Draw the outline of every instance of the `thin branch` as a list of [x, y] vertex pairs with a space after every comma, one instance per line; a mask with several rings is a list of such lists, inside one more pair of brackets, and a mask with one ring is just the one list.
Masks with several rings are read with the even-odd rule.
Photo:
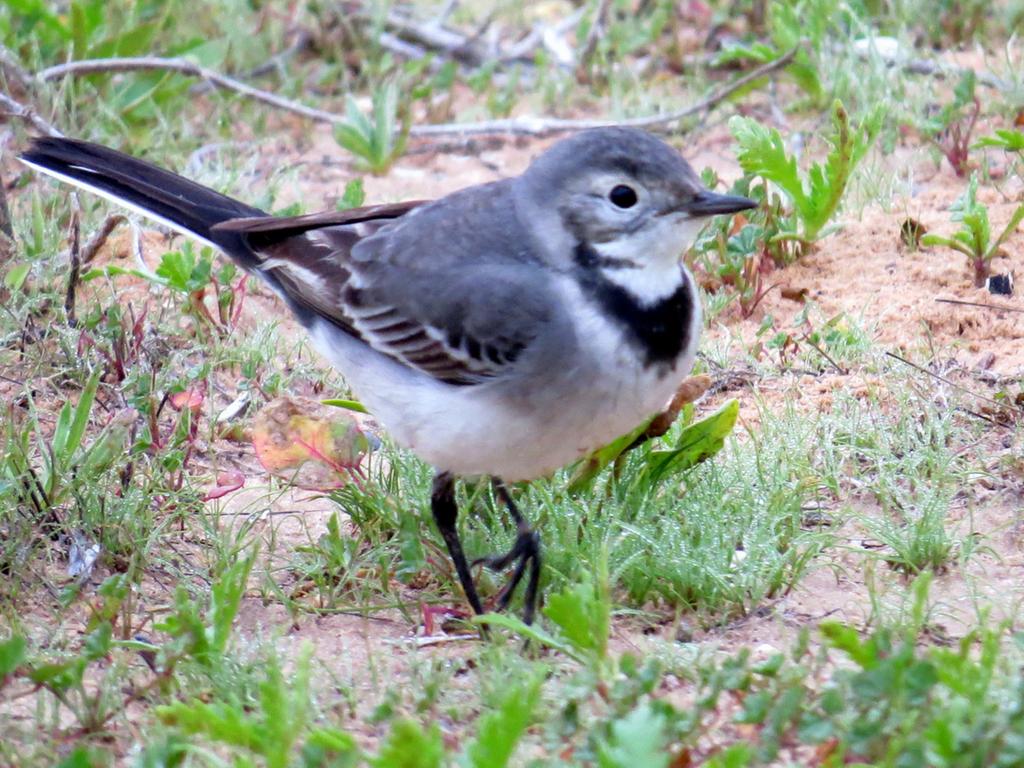
[[[621, 120], [587, 120], [532, 118], [517, 118], [469, 123], [455, 123], [412, 126], [408, 134], [413, 137], [431, 137], [455, 135], [503, 134], [540, 136], [599, 127], [619, 126], [643, 128], [653, 128], [666, 125], [711, 109], [742, 88], [786, 66], [791, 62], [799, 47], [795, 47], [777, 59], [762, 65], [719, 89], [695, 104], [668, 113]], [[73, 61], [42, 70], [36, 77], [43, 82], [63, 77], [118, 72], [164, 70], [201, 78], [216, 86], [316, 121], [336, 124], [348, 122], [346, 116], [312, 107], [251, 86], [187, 60], [150, 57], [130, 57]], [[11, 102], [25, 114], [35, 114], [0, 93], [0, 103]], [[49, 129], [50, 135], [61, 135], [51, 126], [43, 122]]]
[[588, 66], [597, 48], [598, 42], [604, 34], [610, 7], [610, 0], [598, 0], [598, 4], [584, 44], [579, 56], [579, 60], [582, 66]]
[[0, 177], [0, 233], [10, 240], [14, 240], [14, 232], [10, 213], [6, 197], [6, 191], [2, 177]]
[[790, 63], [798, 50], [798, 46], [772, 61], [760, 66], [743, 76], [720, 88], [695, 104], [668, 113], [620, 120], [589, 120], [530, 118], [517, 118], [469, 123], [460, 123], [414, 126], [410, 129], [410, 135], [418, 137], [504, 133], [517, 135], [542, 136], [556, 133], [614, 126], [622, 127], [653, 128], [666, 125], [709, 110], [749, 84], [783, 68]]
[[22, 104], [3, 92], [0, 92], [0, 106], [4, 107], [7, 114], [25, 121], [32, 125], [37, 131], [48, 136], [57, 137], [64, 136], [58, 129], [38, 115], [33, 109]]
[[967, 387], [959, 384], [922, 366], [908, 360], [894, 353], [886, 351], [887, 356], [900, 362], [945, 384], [955, 389], [960, 391], [1005, 410], [1016, 413], [1021, 413], [1021, 409], [1004, 401], [1001, 401], [973, 391]]
[[106, 241], [116, 226], [126, 221], [126, 216], [119, 214], [108, 215], [99, 228], [95, 231], [81, 248], [80, 259], [81, 266], [88, 266], [100, 248]]
[[76, 293], [82, 262], [80, 244], [80, 223], [81, 213], [76, 199], [72, 197], [72, 210], [70, 226], [70, 267], [65, 296], [64, 307], [69, 327], [75, 327], [77, 323], [76, 314]]
[[455, 59], [473, 65], [478, 65], [486, 59], [486, 54], [477, 44], [478, 35], [469, 38], [462, 34], [448, 29], [435, 22], [420, 24], [400, 12], [389, 11], [385, 21], [386, 26], [397, 35], [407, 40], [425, 47], [443, 52]]
[[[295, 38], [291, 44], [281, 51], [275, 54], [240, 77], [243, 79], [250, 80], [262, 77], [273, 72], [278, 72], [283, 74], [286, 62], [309, 47], [312, 41], [312, 36], [307, 30], [299, 28], [295, 32]], [[191, 93], [204, 93], [215, 87], [207, 81], [196, 85], [191, 89]]]
[[35, 75], [39, 81], [44, 82], [69, 76], [79, 76], [103, 73], [138, 71], [170, 71], [203, 79], [219, 88], [225, 89], [317, 121], [333, 123], [339, 123], [345, 121], [345, 116], [306, 106], [300, 103], [248, 85], [234, 78], [224, 75], [185, 59], [177, 58], [172, 59], [155, 57], [127, 57], [123, 58], [93, 59], [74, 61], [44, 69]]
[[[884, 54], [878, 52], [879, 57], [883, 63], [892, 68], [899, 68], [908, 73], [934, 77], [941, 79], [960, 77], [969, 72], [973, 72], [977, 82], [981, 85], [1006, 93], [1012, 89], [1012, 85], [1006, 81], [989, 72], [973, 70], [971, 68], [946, 65], [923, 59], [908, 59], [894, 53]], [[868, 60], [874, 51], [867, 49], [857, 50], [858, 56], [864, 60]]]
[[0, 45], [0, 68], [10, 80], [14, 80], [23, 90], [30, 90], [33, 85], [33, 80], [29, 72], [22, 67], [17, 57], [14, 53], [4, 46]]
[[1014, 313], [1024, 313], [1024, 309], [999, 305], [961, 300], [936, 298], [935, 302], [984, 308]]

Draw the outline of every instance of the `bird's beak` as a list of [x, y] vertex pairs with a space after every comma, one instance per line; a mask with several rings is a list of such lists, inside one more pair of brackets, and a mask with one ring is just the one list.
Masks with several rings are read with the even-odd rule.
[[699, 217], [723, 214], [730, 214], [757, 207], [758, 202], [742, 196], [717, 194], [708, 190], [703, 190], [679, 209], [694, 217]]

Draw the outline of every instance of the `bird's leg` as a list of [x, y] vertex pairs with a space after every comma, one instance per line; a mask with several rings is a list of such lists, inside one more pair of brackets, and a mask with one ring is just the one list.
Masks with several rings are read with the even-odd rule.
[[539, 534], [533, 531], [513, 500], [507, 488], [500, 479], [493, 477], [492, 481], [497, 495], [507, 507], [517, 527], [517, 537], [511, 549], [505, 554], [481, 558], [474, 561], [474, 565], [482, 563], [492, 570], [501, 571], [514, 562], [515, 566], [513, 573], [499, 598], [497, 607], [500, 611], [507, 606], [529, 566], [529, 574], [524, 601], [523, 621], [527, 624], [531, 624], [535, 615], [541, 565], [541, 551]]
[[478, 615], [485, 613], [480, 600], [456, 529], [457, 509], [454, 492], [454, 480], [450, 473], [438, 472], [434, 478], [432, 487], [431, 508], [434, 519], [441, 534], [444, 539], [466, 597], [474, 612]]

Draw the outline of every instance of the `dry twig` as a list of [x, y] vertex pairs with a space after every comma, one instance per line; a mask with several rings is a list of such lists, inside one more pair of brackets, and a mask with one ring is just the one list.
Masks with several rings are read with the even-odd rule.
[[968, 301], [962, 300], [938, 298], [934, 300], [939, 303], [945, 303], [957, 305], [970, 306], [983, 308], [1014, 313], [1020, 313], [1024, 312], [1024, 308], [1019, 308], [985, 303]]
[[115, 228], [120, 224], [126, 221], [126, 216], [119, 214], [111, 214], [105, 219], [101, 225], [90, 237], [81, 249], [80, 258], [81, 267], [88, 266], [100, 248], [106, 241]]
[[59, 137], [64, 136], [58, 129], [38, 115], [33, 109], [22, 104], [7, 94], [0, 92], [0, 106], [4, 107], [7, 114], [16, 117], [29, 123], [38, 131], [45, 135]]
[[[950, 66], [923, 59], [910, 59], [896, 53], [888, 54], [879, 53], [881, 60], [889, 67], [897, 67], [908, 73], [929, 76], [943, 79], [960, 77], [972, 71], [978, 83], [982, 85], [1005, 93], [1012, 90], [1012, 85], [1006, 81], [989, 72], [973, 70], [966, 67]], [[861, 59], [869, 59], [871, 54], [871, 50], [861, 50], [857, 52]]]
[[66, 289], [64, 307], [69, 327], [75, 327], [77, 323], [75, 310], [76, 304], [76, 293], [82, 261], [81, 261], [80, 238], [80, 209], [78, 205], [76, 196], [72, 196], [72, 208], [69, 237], [70, 241], [70, 269]]
[[990, 397], [972, 390], [928, 369], [887, 350], [886, 355], [953, 388], [1009, 412], [1019, 414], [1022, 410], [1013, 404]]
[[579, 57], [579, 61], [583, 67], [588, 67], [597, 48], [597, 44], [604, 33], [610, 8], [610, 0], [599, 0], [595, 14]]
[[[261, 64], [243, 75], [239, 79], [255, 79], [269, 74], [273, 72], [283, 72], [285, 63], [293, 57], [310, 47], [313, 37], [307, 30], [299, 28], [294, 31], [295, 38], [288, 47], [270, 57]], [[191, 89], [191, 93], [204, 93], [215, 87], [207, 81], [196, 85]]]
[[[795, 47], [777, 59], [762, 65], [720, 88], [696, 103], [672, 112], [622, 120], [583, 120], [550, 118], [516, 118], [468, 123], [454, 123], [412, 126], [408, 134], [413, 137], [433, 137], [454, 135], [507, 134], [539, 137], [559, 133], [599, 127], [619, 126], [643, 128], [658, 128], [709, 110], [749, 84], [783, 68], [791, 62], [799, 48]], [[336, 124], [348, 121], [344, 115], [314, 108], [249, 85], [184, 59], [168, 59], [153, 57], [130, 57], [73, 61], [45, 69], [35, 76], [42, 82], [63, 77], [115, 72], [159, 70], [170, 71], [205, 79], [213, 85], [316, 121]]]
[[33, 80], [31, 75], [21, 65], [16, 55], [4, 46], [0, 45], [0, 68], [8, 79], [14, 81], [20, 87], [25, 90], [30, 90], [33, 85]]

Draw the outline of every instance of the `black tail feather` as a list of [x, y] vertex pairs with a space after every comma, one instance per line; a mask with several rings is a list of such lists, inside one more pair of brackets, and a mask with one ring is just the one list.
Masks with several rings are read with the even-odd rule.
[[35, 139], [30, 148], [20, 158], [27, 163], [74, 181], [88, 188], [216, 245], [246, 268], [254, 268], [259, 261], [239, 233], [213, 230], [214, 225], [230, 219], [266, 215], [263, 211], [228, 197], [167, 170], [100, 145], [73, 139], [45, 137]]

